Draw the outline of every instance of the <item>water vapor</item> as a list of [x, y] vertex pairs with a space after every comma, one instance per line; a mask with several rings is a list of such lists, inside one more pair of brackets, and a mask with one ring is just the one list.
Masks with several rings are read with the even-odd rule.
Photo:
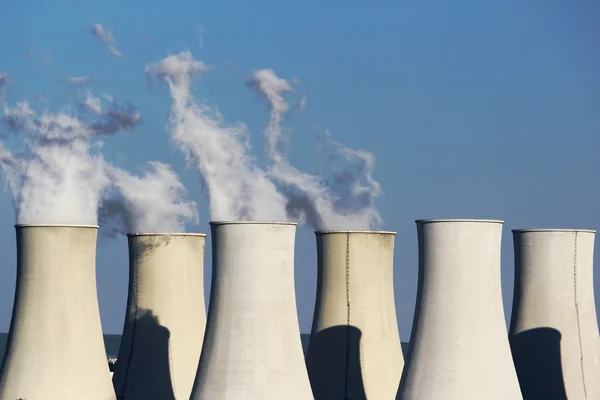
[[42, 223], [53, 224], [98, 224], [98, 209], [103, 191], [109, 183], [109, 179], [102, 156], [98, 152], [101, 142], [98, 134], [118, 132], [93, 128], [97, 124], [103, 126], [105, 119], [111, 119], [109, 111], [96, 115], [90, 120], [67, 113], [44, 113], [40, 115], [33, 110], [27, 102], [19, 102], [13, 109], [4, 104], [4, 115], [2, 119], [9, 131], [15, 134], [18, 150], [14, 151], [0, 144], [0, 165], [4, 172], [5, 181], [12, 194], [18, 224]]
[[48, 99], [46, 93], [39, 93], [35, 95], [35, 99], [39, 102], [43, 104], [47, 107], [49, 107], [49, 103], [50, 104]]
[[72, 77], [68, 77], [67, 80], [68, 83], [75, 86], [82, 86], [88, 84], [90, 80], [90, 76], [74, 76]]
[[[375, 157], [367, 151], [350, 149], [330, 139], [328, 132], [323, 136], [324, 148], [328, 150], [329, 159], [335, 167], [332, 179], [326, 180], [316, 175], [301, 172], [289, 163], [282, 150], [282, 142], [287, 139], [281, 127], [281, 122], [284, 115], [290, 108], [283, 95], [292, 90], [291, 84], [277, 76], [273, 70], [267, 69], [258, 71], [247, 81], [247, 85], [267, 101], [270, 112], [269, 122], [265, 130], [266, 152], [271, 162], [268, 173], [287, 198], [286, 209], [290, 218], [306, 222], [316, 230], [333, 229], [359, 229], [364, 230], [373, 229], [382, 222], [373, 202], [380, 194], [380, 186], [372, 177]], [[302, 96], [298, 108], [303, 109], [306, 105], [306, 98]]]
[[9, 82], [9, 77], [7, 73], [0, 72], [0, 93]]
[[195, 202], [185, 200], [187, 192], [185, 188], [169, 165], [158, 162], [149, 162], [149, 169], [141, 176], [135, 176], [121, 169], [107, 165], [107, 171], [114, 188], [110, 196], [102, 204], [101, 219], [111, 219], [117, 223], [113, 229], [113, 233], [175, 233], [184, 232], [186, 224], [191, 223], [197, 224], [199, 220]]
[[86, 99], [84, 101], [83, 106], [89, 111], [96, 114], [100, 114], [102, 111], [102, 104], [101, 99], [95, 96], [89, 91], [88, 91], [86, 95]]
[[102, 24], [96, 23], [91, 29], [91, 33], [98, 37], [103, 45], [107, 47], [114, 56], [118, 57], [122, 57], [122, 53], [116, 48], [116, 43], [112, 35], [112, 33], [104, 28]]
[[278, 147], [282, 140], [282, 134], [280, 126], [282, 116], [288, 111], [289, 107], [287, 103], [283, 97], [284, 93], [292, 90], [292, 86], [285, 80], [278, 77], [272, 69], [257, 70], [252, 77], [246, 81], [247, 86], [266, 99], [270, 110], [270, 119], [266, 131], [266, 151], [269, 158], [276, 162], [283, 162], [283, 157]]
[[91, 124], [90, 125], [90, 129], [96, 134], [113, 134], [122, 131], [127, 131], [131, 130], [142, 123], [142, 117], [137, 108], [131, 105], [124, 107], [112, 103], [110, 108], [105, 112], [100, 114], [100, 118]]
[[44, 53], [44, 57], [42, 63], [42, 65], [47, 65], [51, 63], [52, 59], [50, 51], [45, 51]]
[[212, 220], [286, 220], [285, 199], [269, 179], [264, 171], [257, 166], [256, 161], [251, 155], [245, 125], [227, 125], [220, 114], [206, 104], [196, 101], [191, 93], [192, 80], [198, 80], [211, 68], [200, 61], [195, 60], [189, 50], [176, 55], [172, 55], [158, 62], [146, 65], [146, 74], [151, 80], [164, 82], [169, 87], [172, 103], [168, 129], [174, 142], [185, 154], [188, 162], [196, 166], [202, 178], [204, 188], [209, 201]]

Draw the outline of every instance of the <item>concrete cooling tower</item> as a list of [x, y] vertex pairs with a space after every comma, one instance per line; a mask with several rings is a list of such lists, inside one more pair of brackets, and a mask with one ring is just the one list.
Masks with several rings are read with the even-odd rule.
[[213, 264], [211, 290], [205, 339], [191, 399], [214, 400], [299, 400], [313, 399], [302, 350], [295, 298], [294, 277], [294, 248], [296, 224], [285, 222], [211, 222]]
[[318, 267], [317, 293], [312, 330], [306, 361], [313, 392], [317, 400], [340, 400], [351, 399], [388, 400], [395, 397], [404, 364], [397, 324], [393, 284], [393, 258], [395, 233], [376, 231], [316, 231]]
[[115, 398], [104, 346], [97, 298], [95, 265], [96, 253], [97, 226], [61, 225], [16, 225], [17, 249], [17, 278], [14, 304], [8, 342], [0, 376], [0, 398], [10, 400], [18, 399], [35, 400], [106, 400]]
[[522, 398], [516, 373], [512, 360], [504, 318], [500, 276], [500, 253], [502, 221], [484, 220], [442, 220], [417, 220], [419, 259], [419, 276], [416, 306], [410, 348], [397, 397], [402, 400], [518, 400]]
[[595, 307], [593, 283], [593, 258], [595, 231], [558, 229], [525, 229], [513, 231], [515, 254], [515, 287], [509, 339], [511, 343], [514, 361], [525, 400], [534, 399], [557, 400], [600, 400], [600, 341]]
[[200, 356], [206, 320], [203, 271], [204, 248], [206, 234], [167, 233], [163, 234], [147, 233], [128, 234], [130, 272], [128, 304], [123, 333], [113, 379], [118, 400], [189, 399], [191, 392]]

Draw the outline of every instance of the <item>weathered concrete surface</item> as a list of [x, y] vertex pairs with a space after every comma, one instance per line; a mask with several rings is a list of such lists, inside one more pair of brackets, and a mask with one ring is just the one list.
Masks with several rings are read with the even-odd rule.
[[201, 357], [191, 399], [230, 400], [305, 400], [313, 398], [302, 351], [296, 306], [294, 283], [294, 246], [296, 225], [292, 223], [252, 222], [211, 222], [213, 254], [213, 271], [206, 331]]
[[0, 377], [0, 399], [68, 400], [107, 400], [115, 398], [104, 347], [97, 296], [95, 263], [96, 255], [97, 226], [57, 225], [16, 225], [17, 249], [17, 279], [14, 305], [7, 347]]
[[393, 282], [393, 258], [395, 233], [372, 231], [316, 231], [318, 264], [317, 296], [312, 329], [306, 361], [315, 399], [332, 400], [358, 399], [383, 400], [394, 398], [397, 390], [404, 364], [396, 316]]
[[117, 397], [126, 400], [137, 400], [189, 399], [191, 392], [200, 356], [206, 320], [203, 271], [204, 248], [206, 234], [159, 233], [138, 233], [128, 235], [130, 272], [128, 305], [121, 344], [113, 378]]
[[593, 286], [593, 259], [595, 231], [559, 229], [523, 229], [513, 231], [515, 254], [515, 285], [510, 333], [513, 356], [525, 400], [543, 398], [549, 400], [567, 399], [580, 400], [600, 400], [600, 347]]
[[419, 247], [419, 282], [416, 307], [411, 337], [411, 350], [405, 366], [397, 398], [403, 400], [518, 400], [522, 398], [510, 351], [503, 310], [500, 276], [500, 252], [502, 221], [476, 220], [419, 220], [417, 224]]

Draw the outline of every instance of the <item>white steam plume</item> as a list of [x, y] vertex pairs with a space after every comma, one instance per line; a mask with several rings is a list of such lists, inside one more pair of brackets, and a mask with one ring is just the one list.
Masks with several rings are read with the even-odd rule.
[[283, 156], [278, 148], [282, 140], [282, 133], [280, 128], [282, 116], [288, 111], [289, 107], [283, 96], [284, 93], [292, 90], [291, 85], [285, 80], [278, 77], [272, 69], [263, 69], [255, 72], [253, 76], [246, 82], [248, 86], [266, 99], [268, 103], [271, 115], [270, 120], [266, 129], [266, 138], [267, 154], [269, 158], [276, 162], [283, 162]]
[[112, 33], [104, 28], [102, 24], [97, 23], [90, 29], [91, 33], [98, 37], [104, 46], [105, 45], [115, 57], [122, 57], [122, 53], [116, 48], [116, 43], [112, 35]]
[[18, 133], [17, 140], [23, 147], [14, 153], [3, 146], [0, 147], [0, 165], [3, 169], [6, 182], [12, 193], [16, 214], [17, 223], [22, 224], [34, 223], [61, 224], [98, 224], [98, 209], [103, 191], [109, 183], [103, 159], [95, 150], [102, 144], [96, 140], [98, 134], [117, 132], [111, 130], [94, 128], [95, 124], [105, 125], [112, 117], [106, 113], [100, 114], [101, 121], [85, 121], [81, 118], [63, 113], [39, 115], [31, 109], [27, 102], [20, 102], [13, 109], [5, 105], [3, 121], [10, 131]]
[[183, 232], [187, 223], [198, 223], [199, 219], [195, 201], [185, 201], [186, 189], [169, 165], [158, 162], [149, 162], [149, 168], [143, 176], [138, 177], [118, 168], [107, 165], [107, 171], [115, 190], [109, 198], [103, 202], [101, 213], [101, 219], [116, 219], [117, 225], [113, 232], [128, 233], [176, 233]]
[[226, 126], [221, 116], [207, 105], [196, 102], [191, 94], [191, 81], [200, 78], [202, 73], [208, 71], [209, 67], [200, 61], [195, 61], [189, 50], [179, 54], [170, 56], [156, 63], [146, 65], [146, 73], [153, 80], [160, 79], [168, 85], [173, 100], [168, 128], [175, 143], [186, 155], [187, 159], [197, 167], [203, 180], [204, 187], [209, 200], [212, 220], [286, 220], [285, 199], [251, 157], [244, 125]]
[[[374, 156], [366, 151], [348, 149], [339, 143], [331, 141], [327, 135], [325, 139], [333, 162], [342, 170], [334, 172], [334, 179], [330, 182], [325, 181], [314, 175], [301, 172], [289, 164], [281, 149], [282, 142], [285, 138], [281, 129], [281, 119], [290, 108], [283, 97], [284, 93], [291, 90], [291, 86], [286, 80], [279, 78], [271, 69], [256, 71], [246, 84], [267, 100], [270, 111], [270, 119], [265, 132], [267, 147], [267, 155], [272, 162], [268, 172], [288, 198], [286, 208], [291, 218], [304, 219], [316, 230], [331, 229], [359, 229], [364, 230], [373, 229], [382, 222], [381, 218], [374, 205], [374, 199], [380, 195], [380, 188], [377, 182], [373, 180]], [[307, 104], [304, 96], [300, 102], [301, 108]]]
[[83, 106], [89, 111], [96, 114], [100, 114], [102, 111], [102, 104], [101, 99], [95, 96], [89, 91], [86, 94], [86, 98], [84, 101]]

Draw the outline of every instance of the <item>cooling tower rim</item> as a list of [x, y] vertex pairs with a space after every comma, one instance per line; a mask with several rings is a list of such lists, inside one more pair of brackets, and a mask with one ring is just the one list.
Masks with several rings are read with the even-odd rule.
[[129, 237], [146, 236], [183, 236], [202, 237], [206, 237], [207, 235], [203, 233], [193, 233], [179, 232], [181, 233], [173, 232], [174, 233], [166, 232], [133, 232], [131, 233], [127, 233], [128, 238]]
[[17, 228], [39, 227], [61, 227], [82, 228], [87, 228], [98, 229], [99, 227], [98, 225], [76, 224], [15, 224], [14, 227]]
[[391, 231], [369, 230], [316, 230], [315, 233], [316, 235], [329, 234], [355, 234], [353, 233], [360, 234], [376, 234], [391, 235], [395, 235], [398, 233], [396, 232]]
[[453, 222], [457, 222], [480, 223], [489, 223], [504, 224], [504, 220], [486, 219], [420, 219], [415, 221], [415, 223], [420, 224], [432, 223]]
[[224, 225], [277, 225], [282, 225], [297, 226], [297, 222], [277, 221], [209, 221], [209, 225], [213, 226]]
[[523, 229], [513, 229], [512, 232], [515, 233], [538, 232], [549, 232], [547, 233], [556, 232], [569, 232], [592, 233], [596, 233], [596, 230], [586, 229], [580, 229], [558, 228], [525, 228]]

